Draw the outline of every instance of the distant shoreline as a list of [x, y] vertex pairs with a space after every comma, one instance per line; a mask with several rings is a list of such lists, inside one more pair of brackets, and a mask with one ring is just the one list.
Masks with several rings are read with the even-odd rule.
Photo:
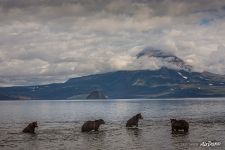
[[68, 100], [64, 99], [60, 100], [59, 99], [51, 100], [42, 100], [38, 99], [40, 100], [35, 99], [25, 100], [0, 100], [0, 102], [10, 102], [14, 101], [19, 102], [36, 101], [66, 101], [64, 102], [74, 101], [83, 102], [100, 101], [104, 102], [111, 101], [111, 102], [113, 101], [117, 102], [116, 101], [120, 102], [118, 101], [197, 101], [201, 100], [208, 101], [221, 101], [225, 100], [225, 97], [205, 97], [207, 98], [201, 97], [202, 98], [196, 97], [198, 98], [152, 98], [146, 99], [142, 98], [138, 99], [134, 98], [135, 99], [91, 99], [93, 100], [85, 99], [74, 99]]

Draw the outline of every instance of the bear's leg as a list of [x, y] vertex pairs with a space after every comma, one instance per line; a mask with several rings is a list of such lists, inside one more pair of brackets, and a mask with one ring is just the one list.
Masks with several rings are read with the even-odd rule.
[[172, 126], [172, 135], [174, 132], [174, 128]]
[[96, 128], [93, 130], [98, 131], [98, 127], [94, 127]]
[[35, 133], [35, 128], [33, 128], [32, 131], [32, 133]]

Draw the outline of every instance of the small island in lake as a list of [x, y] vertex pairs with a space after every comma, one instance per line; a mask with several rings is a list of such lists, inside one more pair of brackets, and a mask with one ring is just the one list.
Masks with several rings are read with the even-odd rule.
[[86, 99], [106, 99], [106, 96], [100, 91], [92, 91], [87, 97]]

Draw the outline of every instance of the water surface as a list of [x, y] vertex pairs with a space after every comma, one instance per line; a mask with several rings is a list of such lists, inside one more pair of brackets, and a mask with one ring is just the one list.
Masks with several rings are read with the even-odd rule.
[[[0, 101], [0, 149], [3, 150], [42, 150], [79, 149], [84, 150], [91, 149], [113, 150], [117, 149], [122, 150], [128, 149], [149, 150], [165, 150], [181, 150], [190, 149], [195, 150], [208, 148], [204, 147], [199, 147], [200, 143], [204, 141], [219, 141], [222, 145], [210, 148], [215, 149], [224, 149], [225, 145], [225, 98], [215, 99], [210, 98], [208, 99], [196, 99], [142, 100], [115, 100], [93, 101], [17, 101]], [[186, 135], [181, 134], [175, 135], [171, 135], [170, 118], [185, 119], [190, 123], [190, 132]], [[101, 127], [99, 132], [82, 133], [80, 129], [85, 120], [93, 120], [101, 118], [107, 123]], [[131, 117], [140, 112], [145, 119], [140, 121], [139, 128], [131, 129], [125, 128], [126, 121]], [[20, 131], [31, 121], [38, 121], [39, 127], [36, 135], [24, 134]]]

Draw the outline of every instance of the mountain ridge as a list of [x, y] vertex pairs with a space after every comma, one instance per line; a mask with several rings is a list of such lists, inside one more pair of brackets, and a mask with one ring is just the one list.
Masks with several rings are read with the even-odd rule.
[[127, 71], [129, 70], [111, 72], [100, 74], [90, 75], [76, 78], [72, 78], [63, 83], [56, 83], [44, 85], [14, 87], [0, 88], [0, 95], [4, 95], [16, 99], [37, 99], [41, 100], [46, 99], [52, 100], [50, 99], [69, 99], [73, 98], [75, 99], [81, 95], [86, 95], [96, 90], [101, 91], [110, 99], [114, 99], [145, 98], [161, 98], [204, 97], [225, 97], [225, 77], [221, 75], [201, 73], [197, 72], [191, 72], [183, 70], [176, 70], [163, 67], [157, 70], [139, 70]]

